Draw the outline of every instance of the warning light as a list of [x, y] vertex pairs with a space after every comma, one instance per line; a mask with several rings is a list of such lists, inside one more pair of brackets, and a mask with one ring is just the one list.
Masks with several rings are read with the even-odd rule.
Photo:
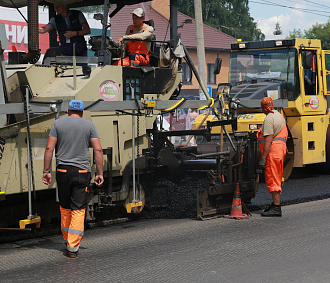
[[237, 42], [242, 42], [242, 39], [237, 39]]

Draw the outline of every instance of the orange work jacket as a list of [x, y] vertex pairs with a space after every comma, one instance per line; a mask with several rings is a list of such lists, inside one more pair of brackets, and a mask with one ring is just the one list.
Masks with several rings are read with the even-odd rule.
[[[281, 186], [283, 170], [283, 163], [286, 153], [286, 142], [288, 137], [288, 133], [286, 125], [284, 118], [283, 119], [283, 125], [281, 130], [273, 139], [270, 151], [266, 159], [265, 172], [265, 180], [267, 188], [270, 193], [277, 191], [282, 192]], [[265, 139], [262, 135], [261, 129], [258, 130], [257, 136], [261, 153], [263, 152], [264, 147]]]
[[[127, 43], [127, 50], [129, 53], [133, 53], [142, 54], [148, 55], [149, 53], [147, 49], [145, 41], [141, 41], [141, 40], [134, 41], [128, 40]], [[135, 25], [132, 25], [130, 31], [130, 35], [132, 35], [133, 34], [134, 26]], [[150, 26], [148, 25], [142, 30], [144, 31]]]
[[[273, 139], [272, 146], [278, 144], [283, 144], [284, 141], [285, 145], [288, 137], [288, 133], [286, 125], [284, 118], [283, 119], [283, 125], [281, 130]], [[263, 152], [264, 145], [265, 141], [265, 139], [263, 136], [260, 128], [257, 134], [257, 137], [259, 145], [261, 152]]]

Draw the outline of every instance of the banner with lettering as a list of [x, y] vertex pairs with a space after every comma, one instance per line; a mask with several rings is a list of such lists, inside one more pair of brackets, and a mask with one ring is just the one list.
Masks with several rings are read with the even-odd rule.
[[[11, 21], [5, 20], [0, 20], [0, 22], [5, 24], [5, 28], [7, 36], [9, 43], [7, 50], [5, 50], [4, 54], [5, 60], [8, 60], [8, 52], [12, 51], [14, 46], [18, 52], [19, 51], [28, 52], [28, 28], [26, 22]], [[41, 54], [45, 54], [46, 51], [49, 47], [49, 33], [39, 34], [39, 47], [41, 50]], [[39, 27], [46, 25], [44, 24], [40, 24]]]

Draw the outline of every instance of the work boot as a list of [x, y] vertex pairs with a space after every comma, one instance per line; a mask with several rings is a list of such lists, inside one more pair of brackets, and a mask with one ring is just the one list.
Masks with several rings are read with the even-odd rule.
[[272, 204], [266, 208], [265, 207], [264, 212], [268, 212], [270, 209], [274, 207], [274, 203], [272, 201]]
[[78, 250], [77, 252], [73, 252], [67, 251], [67, 256], [70, 258], [76, 258], [78, 254]]
[[266, 217], [280, 217], [282, 216], [281, 207], [280, 205], [273, 205], [275, 204], [272, 205], [262, 213], [261, 212], [261, 216]]

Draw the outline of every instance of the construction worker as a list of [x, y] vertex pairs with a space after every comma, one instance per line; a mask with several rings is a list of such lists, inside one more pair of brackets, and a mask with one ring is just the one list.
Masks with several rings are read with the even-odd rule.
[[76, 257], [79, 249], [80, 242], [84, 234], [84, 224], [86, 204], [91, 176], [91, 170], [89, 148], [89, 144], [93, 147], [96, 166], [96, 171], [95, 182], [96, 186], [101, 186], [103, 182], [103, 153], [98, 133], [96, 128], [93, 122], [83, 119], [83, 102], [79, 100], [71, 100], [67, 111], [68, 117], [62, 118], [55, 121], [50, 132], [44, 156], [44, 168], [42, 182], [49, 186], [52, 180], [50, 171], [51, 167], [51, 162], [55, 146], [57, 145], [56, 162], [56, 178], [59, 198], [61, 217], [61, 228], [64, 240], [67, 245], [67, 256], [72, 258]]
[[260, 214], [263, 216], [273, 217], [276, 216], [282, 216], [280, 201], [280, 195], [282, 191], [281, 187], [283, 168], [283, 163], [286, 153], [286, 142], [288, 137], [288, 133], [285, 121], [282, 115], [278, 111], [274, 110], [273, 100], [269, 97], [266, 97], [261, 100], [261, 106], [263, 111], [266, 116], [262, 126], [258, 131], [257, 136], [261, 152], [261, 159], [259, 162], [259, 167], [265, 171], [265, 182], [269, 192], [272, 194], [273, 203]]
[[59, 36], [61, 53], [65, 56], [73, 56], [73, 43], [75, 43], [75, 56], [87, 56], [87, 49], [86, 42], [84, 36], [91, 33], [91, 31], [86, 19], [83, 14], [83, 13], [77, 10], [69, 10], [67, 5], [59, 5], [55, 4], [54, 7], [57, 15], [50, 20], [48, 24], [40, 28], [39, 29], [39, 33], [44, 33], [48, 32], [54, 28], [57, 30]]
[[314, 59], [315, 55], [310, 51], [305, 51], [307, 55], [306, 57], [311, 57], [312, 65], [313, 66], [309, 69], [304, 69], [305, 71], [304, 81], [305, 85], [305, 94], [310, 95], [315, 95], [316, 93], [316, 88], [315, 90], [316, 82], [316, 74], [315, 61]]
[[[119, 45], [125, 39], [131, 39], [124, 41], [124, 47], [129, 56], [123, 57], [123, 66], [127, 66], [134, 67], [147, 65], [150, 62], [149, 53], [151, 45], [151, 42], [147, 42], [143, 40], [152, 40], [154, 30], [153, 27], [148, 25], [143, 22], [145, 19], [145, 11], [141, 8], [137, 8], [131, 13], [132, 15], [133, 25], [128, 26], [126, 31], [126, 35], [119, 38], [115, 41]], [[119, 60], [113, 65], [121, 66], [121, 60]]]

